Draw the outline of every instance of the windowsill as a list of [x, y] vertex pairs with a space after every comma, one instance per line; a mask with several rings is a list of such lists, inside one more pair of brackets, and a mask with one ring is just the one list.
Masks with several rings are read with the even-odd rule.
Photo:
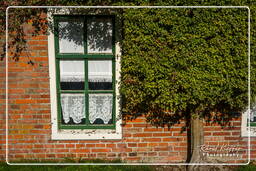
[[[256, 137], [256, 127], [252, 127], [251, 125], [250, 130], [250, 136], [252, 137]], [[249, 127], [246, 127], [246, 131], [243, 132], [242, 130], [242, 137], [248, 137], [249, 135]]]
[[[100, 129], [88, 129], [84, 130], [78, 129], [66, 130], [62, 130], [52, 129], [56, 131], [54, 131], [52, 132], [51, 139], [54, 140], [109, 140], [117, 140], [122, 139], [122, 132], [118, 128], [114, 130]], [[121, 128], [120, 126], [119, 128]]]

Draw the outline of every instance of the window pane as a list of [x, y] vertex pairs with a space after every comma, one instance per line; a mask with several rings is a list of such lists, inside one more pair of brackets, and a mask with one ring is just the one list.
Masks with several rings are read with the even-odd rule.
[[79, 21], [69, 21], [67, 22], [59, 22], [59, 52], [62, 53], [82, 53], [84, 52], [83, 35], [83, 22]]
[[254, 106], [251, 110], [250, 119], [251, 122], [256, 122], [256, 109]]
[[111, 94], [89, 94], [89, 120], [91, 124], [111, 124], [113, 123], [112, 118], [112, 111], [113, 95]]
[[84, 61], [78, 60], [77, 61], [73, 60], [61, 60], [60, 63], [60, 81], [61, 89], [64, 90], [83, 90], [84, 88]]
[[112, 22], [111, 18], [97, 18], [93, 17], [95, 18], [88, 19], [87, 28], [87, 35], [88, 49], [88, 53], [112, 53]]
[[62, 118], [62, 124], [85, 124], [85, 101], [84, 94], [61, 94], [61, 100]]
[[88, 73], [89, 85], [89, 89], [92, 90], [111, 90], [112, 88], [112, 61], [110, 60], [89, 60], [88, 63], [88, 67], [89, 75]]

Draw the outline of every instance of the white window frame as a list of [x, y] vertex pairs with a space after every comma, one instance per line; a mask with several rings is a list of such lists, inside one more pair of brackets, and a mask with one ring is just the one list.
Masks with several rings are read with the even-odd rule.
[[242, 113], [241, 124], [241, 136], [243, 137], [247, 137], [249, 136], [249, 132], [251, 137], [256, 137], [256, 126], [248, 126], [248, 118], [250, 118], [250, 114], [251, 110], [247, 109], [246, 111]]
[[[122, 139], [122, 125], [121, 127], [122, 122], [120, 108], [120, 94], [119, 90], [120, 82], [120, 75], [121, 67], [120, 63], [121, 57], [121, 53], [120, 42], [116, 42], [115, 45], [116, 53], [115, 51], [116, 65], [116, 69], [115, 73], [116, 77], [116, 96], [115, 103], [116, 123], [115, 129], [62, 129], [58, 129], [58, 121], [57, 117], [58, 113], [57, 108], [57, 97], [56, 80], [55, 53], [54, 38], [54, 34], [49, 28], [48, 39], [48, 51], [49, 69], [50, 91], [51, 113], [51, 139], [54, 140], [91, 140], [118, 139]], [[53, 23], [53, 15], [69, 15], [69, 9], [48, 9], [47, 18], [50, 23]]]

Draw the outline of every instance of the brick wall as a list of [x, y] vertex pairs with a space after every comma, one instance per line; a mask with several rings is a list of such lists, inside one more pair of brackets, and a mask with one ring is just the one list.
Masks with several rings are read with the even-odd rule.
[[[8, 69], [9, 77], [9, 106], [9, 160], [27, 159], [46, 160], [62, 160], [66, 158], [77, 159], [75, 160], [96, 158], [105, 159], [119, 159], [131, 162], [185, 162], [187, 153], [187, 138], [186, 131], [180, 132], [185, 123], [177, 124], [169, 130], [166, 128], [156, 128], [145, 123], [145, 119], [141, 117], [135, 120], [127, 122], [123, 127], [123, 136], [122, 140], [58, 140], [51, 140], [51, 124], [49, 80], [47, 41], [47, 35], [40, 35], [33, 37], [28, 35], [27, 40], [28, 50], [22, 53], [19, 61], [10, 60]], [[213, 157], [215, 160], [219, 159], [225, 162], [242, 162], [242, 159], [246, 160], [247, 139], [241, 137], [241, 119], [234, 119], [231, 123], [231, 127], [226, 127], [222, 128], [218, 125], [205, 123], [204, 131], [205, 139], [205, 145], [213, 147], [220, 146], [224, 146], [222, 150], [226, 150], [225, 146], [238, 147], [242, 157]], [[4, 148], [5, 138], [4, 131], [5, 91], [4, 87], [5, 83], [5, 61], [0, 61], [0, 100], [1, 104], [0, 113], [0, 121], [1, 125], [0, 134], [1, 138], [0, 155], [2, 161], [4, 158]], [[252, 142], [252, 153], [251, 157], [255, 159], [256, 155], [255, 147], [256, 143], [255, 138]], [[34, 65], [28, 64], [29, 58], [33, 61]]]
[[[3, 59], [4, 60], [0, 60], [0, 160], [4, 160], [5, 156], [5, 122], [5, 60]], [[4, 45], [5, 41], [5, 37], [0, 37], [0, 47], [2, 47]], [[0, 49], [0, 52], [4, 51], [2, 50], [4, 49]]]
[[218, 160], [223, 162], [234, 163], [242, 163], [247, 162], [248, 154], [248, 140], [244, 138], [241, 137], [241, 118], [235, 118], [230, 121], [230, 125], [226, 126], [223, 127], [218, 124], [214, 123], [205, 123], [204, 128], [204, 143], [206, 147], [217, 148], [218, 148], [217, 153], [210, 150], [212, 155], [220, 154], [224, 155], [228, 150], [228, 152], [231, 156], [226, 157], [220, 156], [209, 157], [212, 159]]

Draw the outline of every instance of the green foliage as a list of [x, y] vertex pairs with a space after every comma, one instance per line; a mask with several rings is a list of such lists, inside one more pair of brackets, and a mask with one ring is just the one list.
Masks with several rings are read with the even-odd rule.
[[241, 166], [234, 171], [255, 171], [256, 169], [256, 165], [252, 163], [248, 164], [250, 165]]
[[177, 114], [181, 113], [180, 118], [186, 117], [187, 114], [196, 114], [205, 115], [211, 112], [219, 112], [226, 113], [232, 111], [241, 111], [247, 105], [248, 91], [248, 37], [247, 33], [248, 29], [248, 9], [242, 9], [133, 9], [125, 10], [123, 27], [124, 31], [123, 53], [122, 60], [122, 83], [121, 92], [125, 96], [123, 112], [128, 113], [145, 113], [150, 121], [165, 122], [172, 124], [173, 120], [178, 115], [173, 116], [169, 112]]

